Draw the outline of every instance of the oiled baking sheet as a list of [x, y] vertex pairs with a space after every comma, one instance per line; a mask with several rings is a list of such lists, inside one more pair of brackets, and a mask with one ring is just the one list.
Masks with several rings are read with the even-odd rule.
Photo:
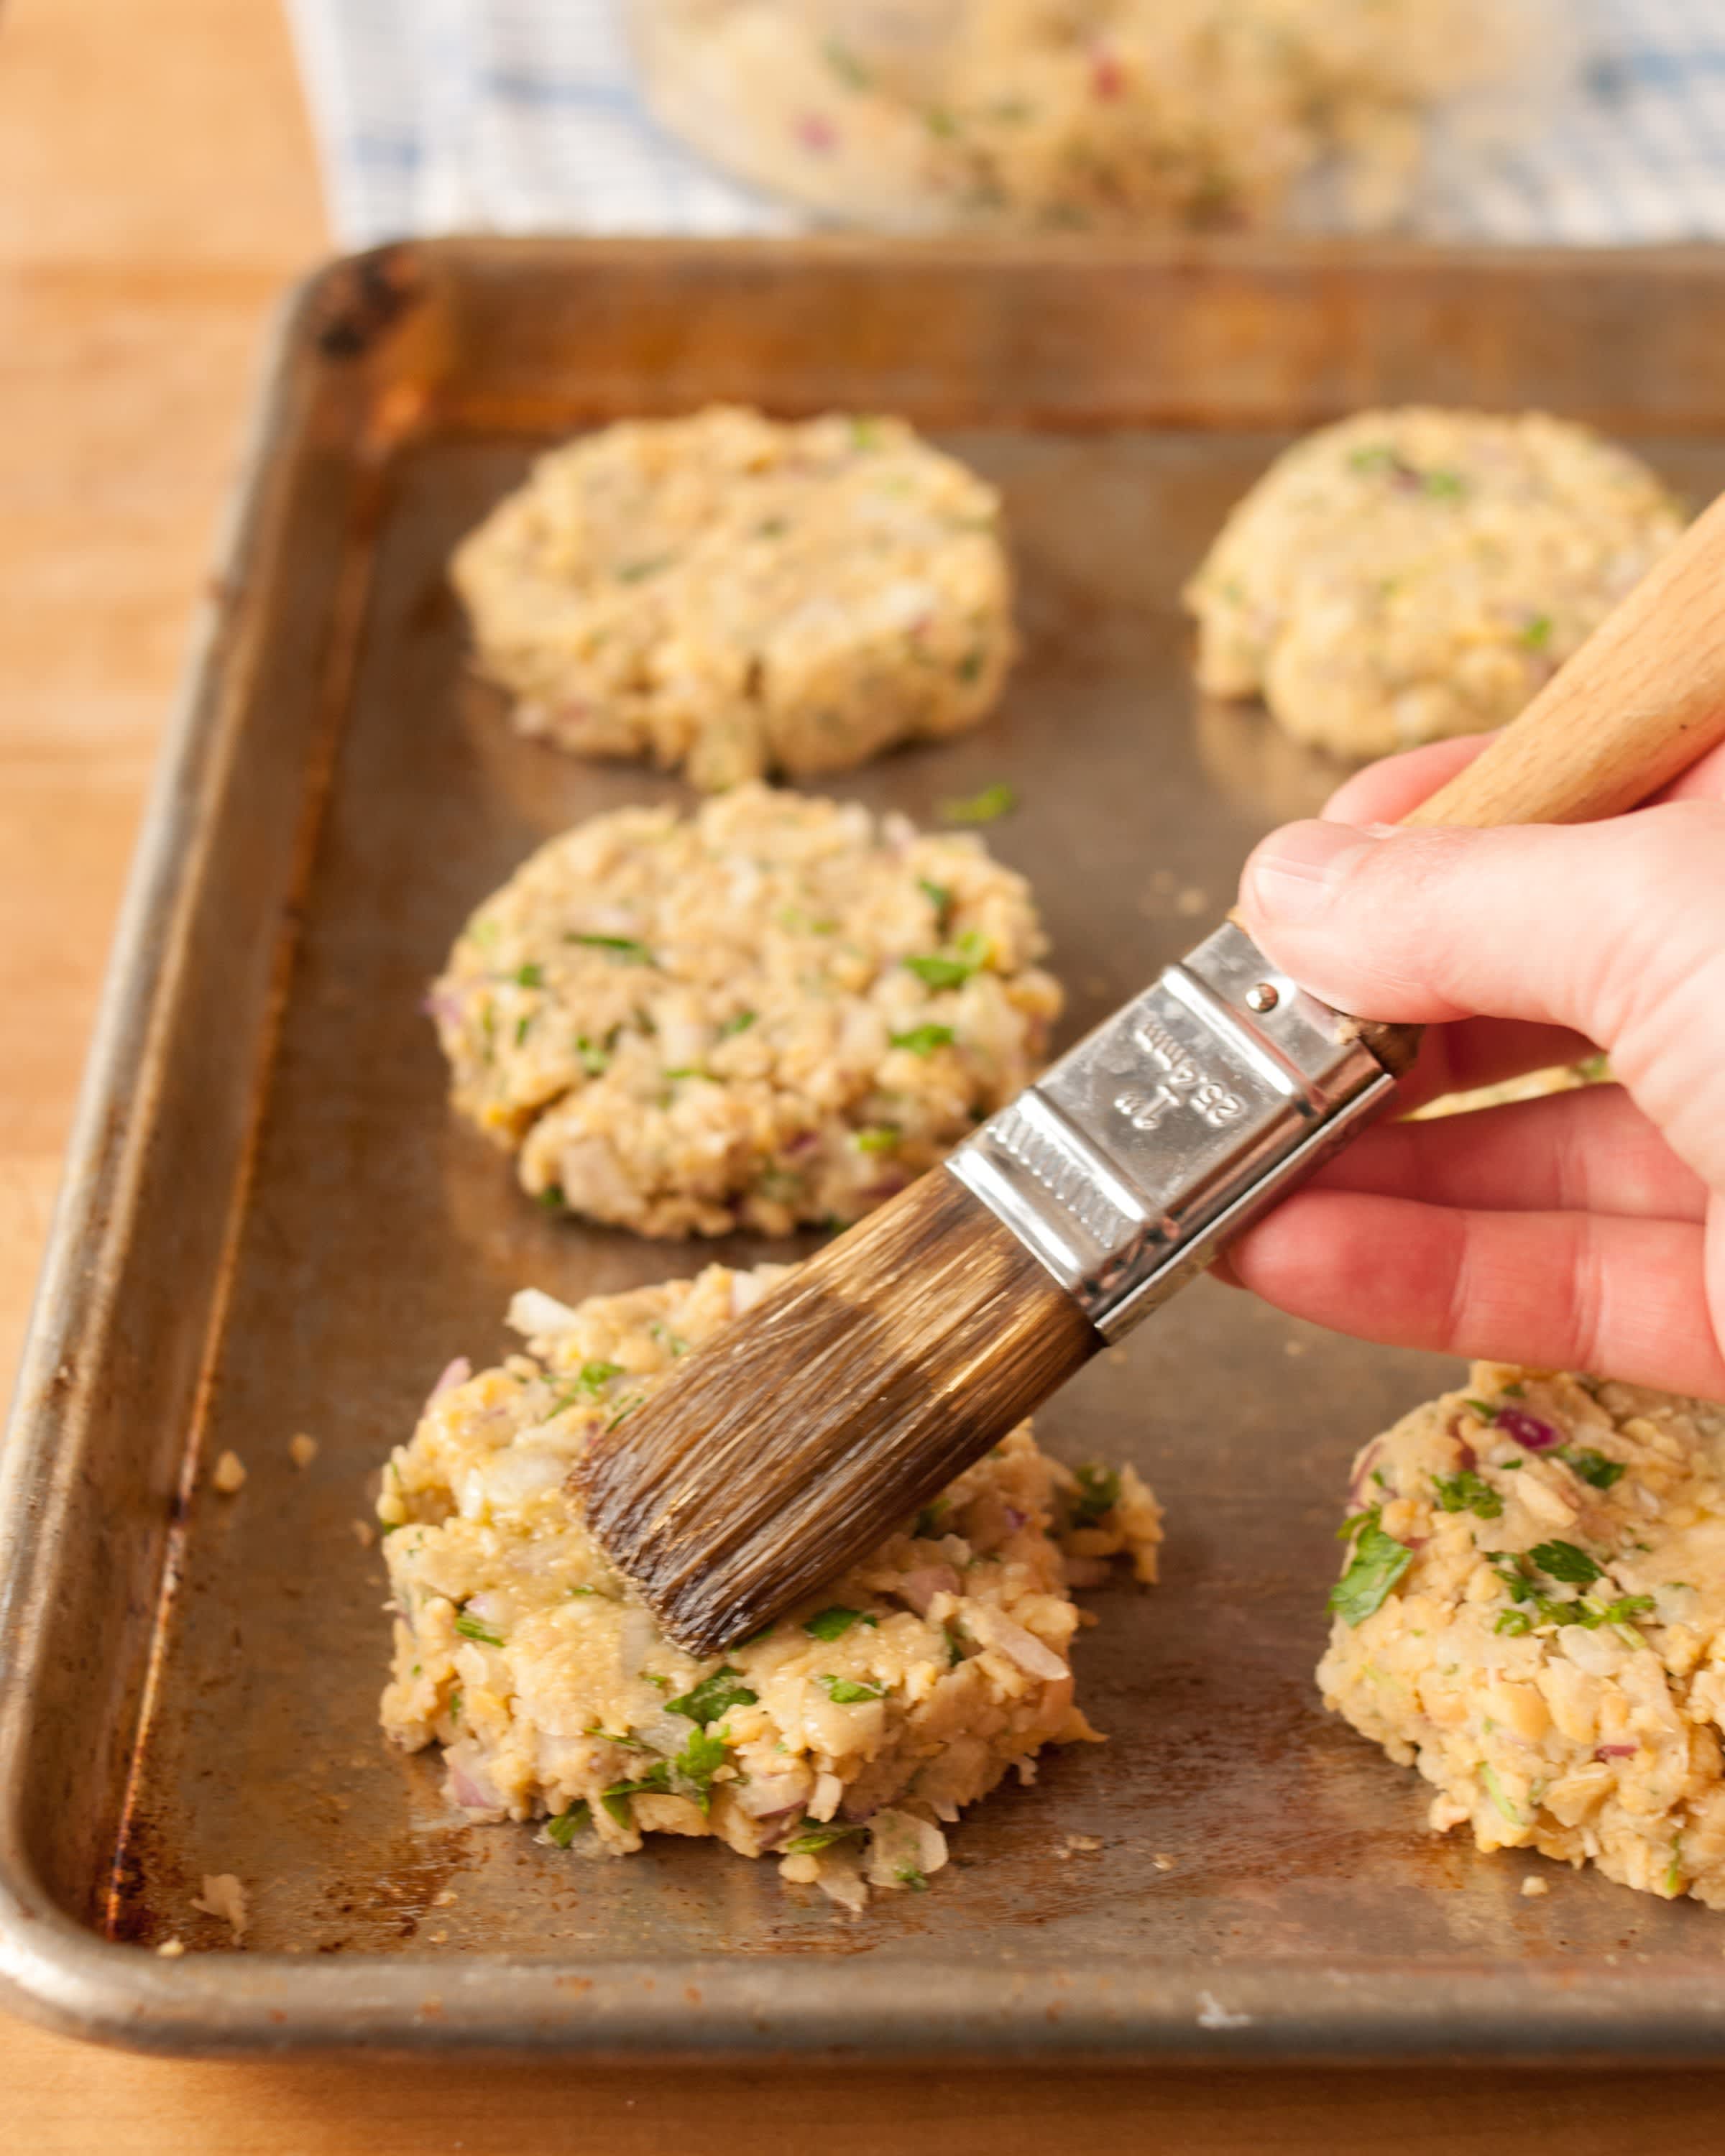
[[[388, 1749], [374, 1719], [389, 1641], [381, 1552], [362, 1537], [379, 1466], [452, 1356], [496, 1359], [511, 1293], [531, 1283], [567, 1300], [793, 1249], [748, 1240], [660, 1245], [552, 1221], [521, 1197], [506, 1158], [451, 1117], [422, 995], [464, 916], [548, 834], [624, 802], [688, 798], [636, 767], [580, 763], [511, 733], [500, 698], [464, 672], [464, 630], [443, 573], [451, 545], [521, 474], [542, 436], [542, 403], [511, 425], [454, 394], [377, 464], [349, 596], [353, 648], [324, 705], [323, 732], [276, 752], [319, 767], [297, 867], [270, 905], [282, 998], [250, 1074], [256, 1115], [234, 1176], [183, 1201], [225, 1210], [226, 1241], [200, 1380], [170, 1449], [244, 1460], [244, 1490], [224, 1497], [198, 1472], [170, 1522], [171, 1593], [131, 1622], [155, 1630], [147, 1686], [119, 1734], [126, 1769], [55, 1888], [75, 1922], [119, 1942], [228, 1952], [224, 1928], [191, 1907], [204, 1874], [237, 1874], [251, 1909], [229, 2019], [133, 2032], [176, 2043], [341, 2041], [345, 2031], [289, 1964], [345, 1964], [368, 2040], [744, 2046], [809, 2044], [1376, 2054], [1425, 2047], [1555, 2049], [1598, 2039], [1622, 1980], [1695, 2013], [1725, 1996], [1720, 1918], [1553, 1871], [1548, 1898], [1520, 1897], [1532, 1856], [1485, 1857], [1426, 1832], [1422, 1785], [1322, 1712], [1313, 1686], [1347, 1461], [1356, 1445], [1455, 1376], [1452, 1364], [1327, 1337], [1206, 1281], [1099, 1361], [1040, 1419], [1043, 1441], [1067, 1460], [1132, 1460], [1168, 1507], [1164, 1578], [1153, 1592], [1117, 1583], [1081, 1599], [1098, 1620], [1076, 1645], [1081, 1700], [1108, 1743], [1045, 1753], [1034, 1787], [1002, 1789], [952, 1833], [952, 1862], [922, 1897], [883, 1897], [859, 1920], [714, 1845], [658, 1839], [627, 1862], [590, 1861], [536, 1844], [530, 1827], [465, 1825], [443, 1803], [437, 1758]], [[825, 790], [931, 822], [940, 801], [1005, 779], [1020, 805], [985, 835], [1036, 886], [1069, 998], [1062, 1045], [1191, 943], [1230, 901], [1244, 853], [1273, 821], [1312, 808], [1340, 774], [1245, 710], [1202, 706], [1190, 686], [1178, 590], [1228, 507], [1289, 435], [1270, 424], [1022, 424], [1007, 377], [928, 385], [937, 438], [1003, 487], [1027, 646], [999, 717], [958, 742], [898, 754]], [[1697, 501], [1725, 481], [1722, 428], [1623, 431]], [[218, 1029], [222, 1009], [206, 999], [176, 1023]], [[290, 1459], [295, 1433], [317, 1440], [309, 1466]], [[1643, 2015], [1633, 2046], [1663, 2046]]]

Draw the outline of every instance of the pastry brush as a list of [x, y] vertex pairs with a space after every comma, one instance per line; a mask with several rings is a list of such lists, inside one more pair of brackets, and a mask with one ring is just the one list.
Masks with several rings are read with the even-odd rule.
[[[1142, 1320], [1384, 1109], [1417, 1049], [1417, 1029], [1357, 1021], [1301, 988], [1230, 919], [970, 1136], [945, 1163], [821, 1250], [679, 1367], [645, 1404], [591, 1449], [576, 1471], [591, 1527], [674, 1641], [704, 1656], [774, 1620], [892, 1532], [1106, 1345]], [[1647, 798], [1725, 736], [1725, 497], [1722, 497], [1516, 720], [1466, 768], [1405, 820], [1425, 825], [1587, 821], [1618, 814]]]

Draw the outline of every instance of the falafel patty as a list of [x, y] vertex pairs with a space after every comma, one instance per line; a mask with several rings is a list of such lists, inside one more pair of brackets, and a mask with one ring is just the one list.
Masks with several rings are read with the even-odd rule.
[[858, 1907], [869, 1888], [916, 1888], [947, 1860], [943, 1828], [1015, 1766], [1027, 1780], [1042, 1745], [1094, 1738], [1075, 1704], [1068, 1646], [1080, 1620], [1067, 1585], [1121, 1553], [1153, 1581], [1161, 1522], [1154, 1498], [1132, 1470], [1073, 1473], [1044, 1456], [1024, 1424], [886, 1543], [799, 1610], [720, 1657], [695, 1661], [670, 1642], [588, 1532], [569, 1473], [590, 1440], [648, 1397], [684, 1353], [696, 1353], [787, 1270], [713, 1267], [696, 1277], [567, 1306], [536, 1291], [516, 1296], [510, 1317], [532, 1351], [474, 1376], [461, 1361], [443, 1373], [410, 1442], [393, 1453], [378, 1504], [396, 1613], [393, 1673], [381, 1704], [385, 1731], [407, 1749], [440, 1746], [450, 1801], [476, 1819], [542, 1820], [541, 1839], [588, 1854], [629, 1855], [652, 1832], [718, 1837], [743, 1856], [778, 1855], [784, 1876]]
[[1062, 1000], [1057, 983], [1034, 963], [1045, 943], [1028, 885], [968, 834], [921, 834], [903, 819], [750, 784], [704, 803], [687, 819], [670, 808], [633, 808], [598, 817], [549, 842], [471, 916], [429, 998], [461, 1111], [518, 1157], [522, 1184], [544, 1204], [658, 1238], [855, 1221], [930, 1166], [1036, 1075]]
[[517, 725], [578, 754], [645, 758], [711, 791], [776, 770], [798, 777], [850, 768], [902, 742], [946, 736], [976, 724], [996, 702], [1014, 651], [1010, 568], [999, 534], [999, 495], [966, 466], [927, 444], [901, 419], [837, 414], [786, 424], [742, 408], [716, 407], [684, 418], [622, 423], [554, 449], [459, 547], [451, 564], [484, 672], [514, 694]]
[[1218, 697], [1262, 696], [1273, 716], [1294, 736], [1346, 757], [1371, 757], [1440, 737], [1497, 727], [1512, 720], [1676, 539], [1686, 521], [1677, 501], [1640, 459], [1585, 428], [1537, 413], [1506, 416], [1418, 407], [1363, 413], [1309, 435], [1283, 453], [1231, 514], [1184, 596], [1199, 625], [1199, 685]]
[[1317, 1677], [1327, 1705], [1434, 1785], [1433, 1828], [1471, 1827], [1478, 1848], [1529, 1847], [1645, 1892], [1725, 1907], [1725, 1790], [1720, 1740], [1725, 1723], [1725, 1407], [1618, 1383], [1481, 1362], [1461, 1391], [1418, 1408], [1359, 1454], [1349, 1495], [1349, 1558], [1331, 1601], [1335, 1626]]

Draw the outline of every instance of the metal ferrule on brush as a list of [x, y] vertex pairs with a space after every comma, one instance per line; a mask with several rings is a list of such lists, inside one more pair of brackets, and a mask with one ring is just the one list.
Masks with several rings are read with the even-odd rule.
[[1117, 1339], [1214, 1258], [1224, 1246], [1343, 1143], [1394, 1088], [1394, 1080], [1346, 1018], [1293, 983], [1232, 923], [1224, 925], [972, 1135], [946, 1163], [1074, 1297], [1104, 1337]]

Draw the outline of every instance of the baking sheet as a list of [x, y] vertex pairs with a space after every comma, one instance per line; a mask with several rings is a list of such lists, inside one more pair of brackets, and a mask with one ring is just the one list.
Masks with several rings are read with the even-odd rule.
[[[1698, 503], [1725, 484], [1725, 382], [1713, 377], [1725, 285], [1706, 255], [1497, 261], [1309, 250], [994, 250], [834, 243], [776, 249], [449, 243], [336, 266], [289, 316], [254, 467], [135, 884], [9, 1442], [0, 1518], [7, 1673], [0, 1696], [0, 1969], [26, 2008], [82, 2032], [181, 2050], [367, 2043], [661, 2052], [835, 2050], [1378, 2058], [1424, 2052], [1717, 2056], [1725, 2002], [1717, 1917], [1427, 1835], [1422, 1785], [1321, 1712], [1312, 1685], [1348, 1457], [1455, 1366], [1327, 1337], [1205, 1281], [1096, 1363], [1039, 1421], [1062, 1457], [1132, 1460], [1169, 1507], [1163, 1584], [1100, 1589], [1076, 1651], [1081, 1699], [1110, 1743], [1046, 1754], [1034, 1788], [1004, 1789], [968, 1815], [929, 1895], [880, 1898], [860, 1921], [712, 1846], [664, 1840], [626, 1863], [591, 1862], [447, 1812], [434, 1758], [387, 1750], [374, 1724], [388, 1643], [382, 1557], [359, 1539], [379, 1464], [450, 1357], [498, 1358], [510, 1294], [530, 1283], [569, 1300], [798, 1245], [659, 1245], [552, 1221], [521, 1199], [504, 1158], [449, 1116], [422, 993], [465, 913], [549, 833], [624, 802], [688, 797], [634, 767], [578, 763], [509, 731], [499, 696], [465, 675], [462, 624], [442, 572], [451, 545], [562, 428], [729, 393], [788, 412], [836, 402], [906, 411], [1004, 488], [1028, 647], [999, 719], [963, 739], [896, 756], [824, 790], [932, 822], [936, 802], [1006, 778], [1021, 801], [988, 840], [1035, 882], [1069, 998], [1063, 1046], [1190, 944], [1230, 899], [1239, 861], [1263, 829], [1316, 805], [1339, 774], [1244, 710], [1203, 705], [1191, 690], [1177, 592], [1225, 511], [1296, 426], [1373, 395], [1547, 402], [1613, 423]], [[209, 1872], [240, 1877], [252, 1912], [242, 1954], [191, 1900]], [[249, 1470], [233, 1498], [204, 1478], [228, 1447]]]

